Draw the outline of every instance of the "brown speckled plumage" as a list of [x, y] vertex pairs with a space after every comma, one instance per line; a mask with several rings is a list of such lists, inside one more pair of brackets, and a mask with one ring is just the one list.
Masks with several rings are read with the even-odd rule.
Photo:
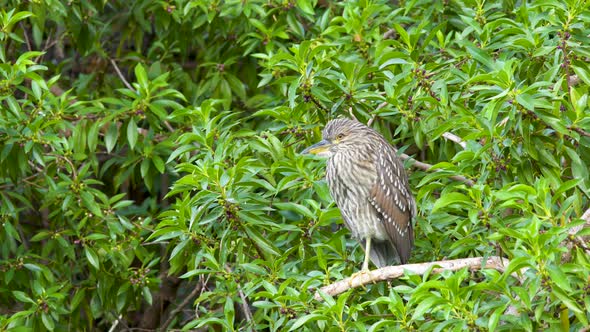
[[[367, 240], [369, 240], [370, 260], [378, 267], [408, 262], [414, 239], [412, 220], [416, 214], [416, 203], [410, 191], [408, 180], [402, 163], [396, 154], [395, 148], [388, 143], [381, 134], [359, 122], [348, 119], [341, 118], [330, 121], [323, 130], [323, 142], [329, 149], [321, 154], [329, 156], [327, 163], [326, 177], [331, 194], [340, 210], [344, 221], [354, 237], [361, 241], [364, 249]], [[362, 268], [366, 269], [369, 262], [365, 261]]]

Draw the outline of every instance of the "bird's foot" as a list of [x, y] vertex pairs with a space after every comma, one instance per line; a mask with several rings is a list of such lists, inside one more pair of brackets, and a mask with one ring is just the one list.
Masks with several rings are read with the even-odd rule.
[[[367, 269], [363, 269], [359, 271], [352, 274], [349, 278], [348, 283], [349, 287], [352, 287], [353, 282], [355, 278], [361, 278], [361, 282], [366, 275], [368, 277], [370, 273], [370, 271], [367, 267]], [[364, 285], [361, 286], [364, 288]]]

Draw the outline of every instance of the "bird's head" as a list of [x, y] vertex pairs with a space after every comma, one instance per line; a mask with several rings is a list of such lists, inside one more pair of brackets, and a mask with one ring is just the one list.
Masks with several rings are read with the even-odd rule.
[[363, 124], [357, 121], [344, 118], [338, 118], [328, 122], [322, 132], [322, 140], [301, 152], [304, 154], [312, 154], [329, 157], [340, 151], [344, 150], [353, 145], [361, 143], [367, 139], [372, 132], [370, 129]]

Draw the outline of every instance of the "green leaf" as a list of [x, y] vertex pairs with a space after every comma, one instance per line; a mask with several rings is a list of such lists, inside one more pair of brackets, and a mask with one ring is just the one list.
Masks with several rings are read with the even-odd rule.
[[578, 76], [585, 84], [590, 86], [590, 74], [587, 68], [583, 68], [578, 66], [572, 66], [572, 68], [574, 71]]
[[7, 235], [20, 242], [22, 242], [22, 241], [18, 232], [14, 227], [9, 221], [5, 221], [2, 223], [7, 234]]
[[12, 291], [13, 296], [18, 300], [22, 302], [31, 303], [35, 303], [35, 301], [33, 300], [24, 293], [25, 292], [19, 291]]
[[150, 160], [148, 159], [143, 159], [140, 165], [140, 169], [141, 177], [145, 179], [147, 177], [150, 165]]
[[491, 58], [489, 53], [471, 44], [467, 44], [466, 48], [469, 54], [477, 61], [482, 64], [487, 68], [489, 69], [493, 69], [494, 68], [494, 64]]
[[534, 106], [535, 102], [534, 98], [530, 95], [525, 93], [523, 93], [516, 96], [516, 99], [519, 104], [523, 106], [527, 109], [531, 111], [534, 111], [535, 107]]
[[91, 248], [87, 246], [85, 247], [84, 248], [85, 254], [88, 261], [95, 269], [99, 270], [100, 266], [100, 262], [98, 256], [95, 251]]
[[148, 83], [147, 74], [144, 67], [139, 62], [135, 67], [134, 71], [135, 73], [136, 78], [139, 85], [142, 90], [148, 90]]
[[289, 330], [289, 331], [293, 331], [298, 329], [300, 328], [307, 323], [319, 320], [328, 320], [329, 318], [322, 314], [317, 313], [313, 313], [311, 314], [307, 314], [298, 318], [293, 324]]
[[314, 214], [306, 207], [300, 204], [298, 204], [290, 202], [277, 202], [273, 205], [281, 210], [288, 210], [296, 212], [299, 214], [308, 218], [314, 219], [315, 218], [315, 214]]
[[100, 217], [103, 216], [101, 209], [97, 202], [94, 199], [94, 198], [90, 192], [86, 191], [85, 191], [80, 194], [80, 196], [85, 207], [91, 212], [95, 215]]
[[314, 15], [314, 10], [310, 2], [310, 0], [297, 0], [297, 6], [304, 12], [309, 15]]
[[552, 281], [559, 287], [564, 291], [569, 293], [573, 291], [568, 281], [567, 275], [564, 272], [561, 267], [553, 265], [551, 265], [547, 267], [548, 271]]
[[90, 152], [95, 152], [98, 143], [98, 139], [99, 133], [98, 134], [99, 128], [99, 122], [93, 122], [88, 130], [87, 137], [87, 144]]
[[48, 313], [44, 313], [44, 311], [41, 315], [43, 324], [49, 331], [53, 331], [55, 327], [55, 323], [52, 317]]
[[86, 295], [86, 290], [85, 288], [81, 288], [76, 291], [76, 292], [70, 303], [70, 310], [73, 311], [77, 308], [85, 297]]
[[257, 230], [250, 226], [244, 226], [244, 228], [249, 237], [252, 241], [254, 246], [255, 245], [265, 253], [274, 256], [280, 256], [278, 249], [267, 239], [260, 234]]
[[119, 133], [116, 123], [110, 123], [110, 124], [105, 135], [105, 143], [107, 151], [108, 152], [110, 153], [114, 147], [117, 141]]
[[164, 162], [161, 157], [157, 155], [153, 155], [152, 158], [152, 162], [156, 169], [162, 174], [164, 174], [165, 170], [165, 166]]
[[553, 288], [552, 293], [561, 301], [562, 301], [565, 306], [573, 312], [578, 319], [584, 326], [588, 325], [588, 321], [586, 317], [586, 313], [580, 308], [571, 295], [564, 293], [561, 289]]
[[133, 118], [131, 118], [127, 126], [127, 138], [129, 145], [132, 150], [135, 146], [138, 138], [138, 128]]
[[455, 192], [449, 192], [451, 193], [446, 193], [439, 198], [434, 204], [433, 209], [432, 207], [432, 212], [435, 212], [440, 209], [448, 206], [454, 204], [467, 205], [472, 205], [472, 200], [467, 196], [461, 193]]
[[145, 286], [143, 287], [142, 288], [142, 292], [144, 299], [147, 303], [148, 305], [152, 305], [153, 301], [152, 296], [150, 289], [146, 286]]

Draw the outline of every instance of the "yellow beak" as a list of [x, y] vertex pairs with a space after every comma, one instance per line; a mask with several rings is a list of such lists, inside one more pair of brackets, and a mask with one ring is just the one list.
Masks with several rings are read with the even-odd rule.
[[300, 153], [305, 154], [309, 154], [320, 155], [329, 153], [329, 149], [332, 147], [332, 143], [330, 141], [323, 139], [317, 143], [307, 148], [303, 151]]

